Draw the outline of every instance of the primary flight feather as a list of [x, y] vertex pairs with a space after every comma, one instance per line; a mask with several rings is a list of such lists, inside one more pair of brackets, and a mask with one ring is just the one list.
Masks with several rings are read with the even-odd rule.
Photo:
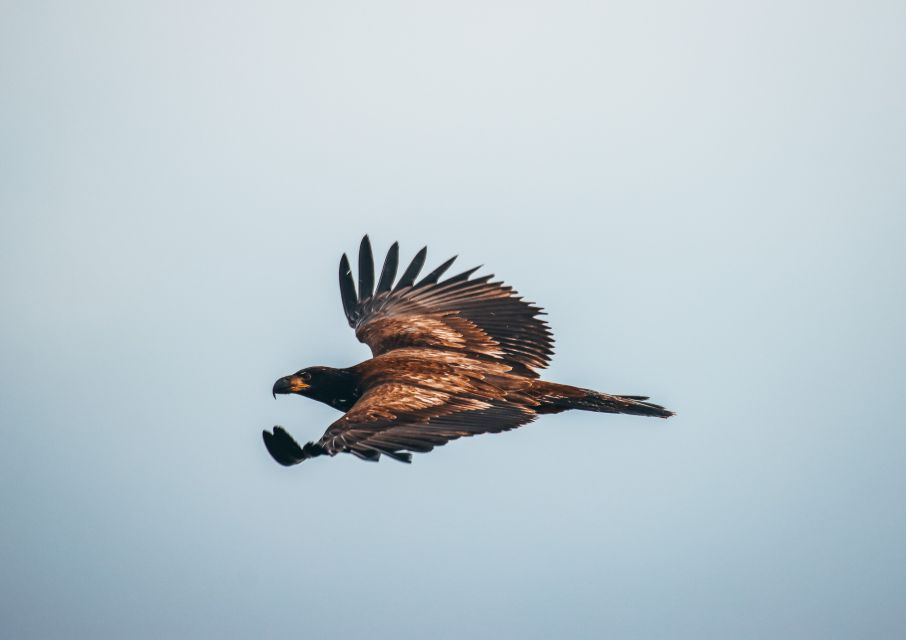
[[339, 275], [342, 304], [347, 319], [359, 340], [371, 348], [373, 358], [348, 368], [309, 367], [275, 381], [272, 394], [298, 394], [321, 401], [345, 413], [316, 441], [301, 446], [281, 427], [263, 433], [264, 443], [274, 459], [286, 467], [316, 456], [348, 453], [376, 462], [382, 455], [409, 463], [412, 452], [426, 452], [461, 437], [509, 430], [535, 420], [538, 415], [574, 409], [668, 418], [674, 413], [642, 396], [610, 395], [590, 390], [541, 380], [537, 371], [549, 365], [554, 340], [540, 308], [523, 300], [510, 286], [491, 281], [492, 275], [471, 278], [477, 268], [440, 280], [456, 258], [451, 258], [416, 282], [427, 256], [427, 248], [420, 249], [398, 280], [399, 244], [390, 246], [376, 283], [372, 247], [366, 234], [359, 247], [357, 287], [347, 255], [341, 257]]

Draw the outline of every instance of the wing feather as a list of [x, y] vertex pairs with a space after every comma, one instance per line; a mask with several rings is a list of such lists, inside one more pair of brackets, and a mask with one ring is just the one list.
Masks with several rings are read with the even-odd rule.
[[339, 281], [344, 312], [350, 325], [354, 327], [360, 310], [360, 306], [357, 297], [350, 266], [347, 256], [344, 253], [340, 261], [339, 272]]
[[330, 455], [348, 451], [367, 458], [375, 452], [399, 459], [409, 453], [424, 453], [455, 439], [486, 433], [499, 433], [532, 422], [537, 416], [530, 407], [510, 403], [504, 398], [486, 397], [462, 384], [453, 392], [429, 388], [418, 384], [386, 383], [369, 389], [348, 413], [333, 423], [316, 445]]
[[377, 293], [388, 292], [391, 290], [398, 268], [398, 262], [399, 246], [397, 242], [394, 242], [389, 249], [384, 262], [377, 289]]
[[399, 291], [406, 287], [412, 286], [414, 282], [425, 262], [427, 253], [427, 247], [423, 247], [414, 257], [395, 287], [393, 291]]
[[416, 288], [422, 287], [429, 284], [437, 283], [440, 277], [452, 264], [456, 260], [457, 256], [453, 256], [435, 269], [415, 285]]
[[547, 366], [553, 353], [553, 338], [548, 325], [540, 316], [545, 312], [539, 307], [526, 301], [508, 285], [492, 280], [493, 275], [473, 276], [478, 266], [444, 280], [440, 279], [456, 258], [447, 260], [415, 284], [416, 279], [426, 260], [427, 247], [416, 254], [395, 286], [393, 281], [398, 267], [398, 243], [393, 244], [387, 254], [376, 290], [373, 294], [373, 266], [369, 277], [368, 265], [374, 265], [370, 242], [366, 236], [362, 241], [359, 260], [359, 293], [357, 297], [347, 257], [341, 258], [340, 271], [341, 295], [346, 315], [359, 340], [368, 345], [376, 357], [393, 349], [418, 346], [455, 349], [461, 352], [499, 359], [524, 375], [537, 377], [536, 370]]
[[359, 301], [367, 300], [373, 296], [374, 288], [374, 263], [370, 241], [366, 234], [362, 239], [360, 246], [358, 264], [359, 273], [358, 288], [358, 297]]

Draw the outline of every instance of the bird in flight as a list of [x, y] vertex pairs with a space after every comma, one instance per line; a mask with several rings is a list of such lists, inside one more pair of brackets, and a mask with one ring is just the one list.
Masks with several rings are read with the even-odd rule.
[[399, 246], [395, 242], [389, 249], [375, 287], [375, 270], [371, 244], [367, 235], [361, 241], [358, 259], [358, 289], [346, 254], [342, 256], [339, 267], [340, 292], [345, 315], [357, 338], [372, 349], [373, 358], [347, 368], [307, 367], [275, 381], [272, 394], [295, 394], [315, 399], [343, 412], [318, 441], [300, 446], [281, 426], [262, 432], [266, 448], [277, 462], [288, 467], [318, 456], [348, 453], [373, 462], [383, 456], [409, 463], [413, 452], [423, 453], [461, 437], [506, 431], [534, 421], [538, 415], [576, 410], [667, 418], [674, 414], [660, 405], [647, 402], [647, 396], [617, 395], [541, 380], [537, 371], [548, 366], [552, 353], [553, 337], [540, 308], [522, 299], [510, 286], [491, 281], [492, 275], [472, 277], [479, 266], [444, 280], [440, 279], [456, 258], [449, 259], [418, 281], [428, 250], [421, 248], [398, 280]]

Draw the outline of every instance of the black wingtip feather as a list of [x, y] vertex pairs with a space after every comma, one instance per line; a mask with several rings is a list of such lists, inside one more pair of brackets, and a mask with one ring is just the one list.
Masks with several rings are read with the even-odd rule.
[[394, 242], [389, 249], [385, 259], [377, 288], [377, 293], [386, 292], [390, 291], [397, 273], [399, 248], [398, 242]]
[[357, 299], [356, 291], [348, 258], [344, 253], [339, 264], [339, 280], [341, 295], [344, 311], [350, 326], [354, 326], [358, 300]]
[[415, 285], [416, 288], [431, 284], [437, 283], [440, 277], [451, 266], [458, 256], [453, 256], [435, 269]]
[[415, 280], [424, 264], [427, 253], [427, 247], [423, 247], [414, 257], [395, 287], [393, 291], [398, 291], [402, 288], [412, 286]]
[[393, 289], [394, 291], [398, 291], [404, 287], [410, 287], [415, 284], [415, 280], [425, 264], [425, 259], [428, 255], [428, 247], [422, 247], [409, 264], [399, 281]]
[[475, 272], [484, 265], [479, 265], [447, 279], [442, 282], [444, 285], [466, 280]]
[[412, 453], [394, 451], [386, 450], [381, 450], [381, 453], [393, 459], [406, 464], [411, 464], [412, 460]]
[[357, 449], [359, 448], [352, 447], [348, 451], [360, 459], [371, 462], [379, 462], [380, 456], [380, 452], [373, 450]]
[[374, 287], [374, 263], [372, 249], [367, 233], [362, 239], [359, 250], [358, 263], [358, 300], [362, 302], [373, 296]]

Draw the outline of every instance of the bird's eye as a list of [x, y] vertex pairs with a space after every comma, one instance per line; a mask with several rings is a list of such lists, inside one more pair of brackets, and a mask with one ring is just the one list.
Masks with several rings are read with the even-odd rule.
[[303, 381], [307, 383], [310, 382], [311, 378], [311, 374], [308, 372], [301, 372], [300, 377]]

